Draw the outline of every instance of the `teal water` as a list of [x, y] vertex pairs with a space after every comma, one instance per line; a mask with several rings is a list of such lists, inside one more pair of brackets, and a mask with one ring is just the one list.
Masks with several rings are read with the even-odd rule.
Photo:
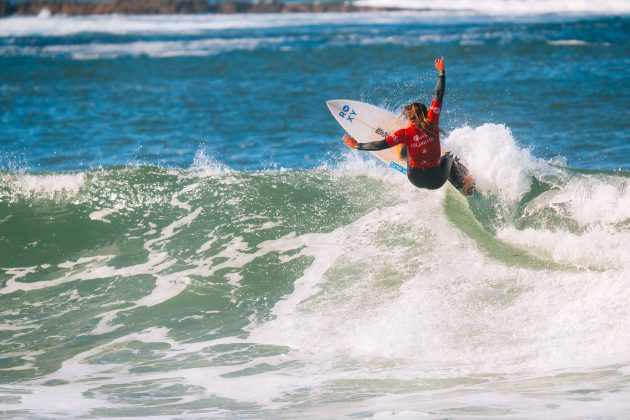
[[[628, 156], [628, 17], [557, 15], [494, 17], [475, 14], [398, 13], [223, 17], [200, 16], [7, 18], [0, 23], [0, 416], [8, 418], [88, 418], [148, 416], [186, 418], [627, 418], [629, 381], [630, 171]], [[446, 56], [448, 81], [443, 122], [446, 146], [465, 159], [484, 195], [468, 200], [449, 187], [436, 191], [415, 190], [405, 178], [369, 157], [343, 148], [340, 128], [330, 116], [323, 101], [346, 96], [396, 110], [411, 99], [429, 100], [435, 80], [432, 58]]]

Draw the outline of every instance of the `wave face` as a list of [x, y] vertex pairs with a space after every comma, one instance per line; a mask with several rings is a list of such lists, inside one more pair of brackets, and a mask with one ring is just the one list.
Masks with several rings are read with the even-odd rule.
[[[201, 415], [251, 417], [286, 415], [385, 415], [404, 406], [411, 417], [424, 413], [461, 414], [464, 406], [469, 414], [483, 416], [499, 412], [509, 417], [517, 413], [546, 417], [551, 403], [564, 415], [575, 413], [619, 415], [625, 405], [618, 392], [628, 380], [628, 311], [630, 263], [630, 174], [625, 172], [580, 173], [542, 161], [518, 146], [509, 129], [498, 124], [455, 130], [445, 142], [452, 150], [465, 155], [485, 195], [468, 202], [451, 188], [433, 192], [413, 189], [404, 178], [371, 160], [349, 154], [340, 161], [315, 169], [248, 173], [232, 171], [200, 153], [194, 166], [184, 171], [142, 166], [64, 174], [4, 173], [0, 179], [1, 266], [3, 407], [13, 413], [74, 416]], [[595, 398], [577, 399], [587, 382]], [[496, 165], [496, 155], [509, 165]]]
[[[21, 418], [158, 417], [266, 418], [417, 417], [534, 418], [627, 417], [629, 372], [630, 184], [628, 109], [630, 19], [626, 17], [573, 13], [505, 15], [450, 11], [278, 16], [136, 16], [9, 18], [0, 23], [0, 416]], [[325, 107], [325, 99], [352, 98], [395, 110], [412, 101], [429, 102], [435, 85], [434, 57], [441, 55], [447, 59], [447, 89], [441, 121], [446, 146], [464, 159], [476, 177], [482, 195], [468, 200], [451, 188], [423, 192], [369, 156], [343, 148], [340, 129]]]

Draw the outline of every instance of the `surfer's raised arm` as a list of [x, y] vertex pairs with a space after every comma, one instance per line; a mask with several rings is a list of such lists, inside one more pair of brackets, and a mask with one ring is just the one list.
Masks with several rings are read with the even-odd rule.
[[436, 69], [439, 73], [437, 83], [436, 83], [434, 99], [441, 103], [443, 99], [445, 91], [445, 75], [444, 58], [440, 57], [435, 60], [435, 65]]
[[[436, 84], [434, 98], [428, 111], [423, 104], [415, 103], [405, 106], [404, 111], [412, 124], [416, 121], [416, 125], [435, 135], [432, 131], [440, 131], [437, 127], [438, 122], [445, 90], [445, 72], [444, 57], [435, 58], [435, 67], [438, 72], [438, 79]], [[405, 142], [404, 135], [407, 134], [405, 128], [391, 135], [384, 139], [367, 143], [359, 143], [352, 137], [346, 134], [343, 138], [346, 145], [353, 149], [369, 151], [374, 151], [386, 149]], [[434, 128], [421, 121], [425, 119], [436, 127]]]

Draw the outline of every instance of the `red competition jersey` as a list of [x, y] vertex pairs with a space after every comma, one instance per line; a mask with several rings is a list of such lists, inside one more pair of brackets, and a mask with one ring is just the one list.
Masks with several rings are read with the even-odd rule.
[[[409, 156], [409, 163], [411, 167], [420, 168], [438, 167], [441, 154], [441, 149], [439, 139], [439, 132], [437, 138], [430, 137], [424, 132], [411, 124], [409, 127], [401, 129], [389, 136], [385, 139], [389, 145], [394, 146], [401, 143], [406, 145]], [[439, 118], [441, 111], [442, 103], [434, 98], [428, 111], [427, 118], [437, 126], [439, 122]]]

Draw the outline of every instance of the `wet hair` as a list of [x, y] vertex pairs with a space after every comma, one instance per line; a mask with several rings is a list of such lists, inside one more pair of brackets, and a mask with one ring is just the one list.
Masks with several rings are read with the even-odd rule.
[[428, 119], [428, 111], [425, 105], [421, 103], [414, 102], [405, 106], [404, 111], [409, 121], [415, 126], [431, 137], [437, 139], [440, 133], [445, 134], [445, 132], [438, 127], [439, 126]]

